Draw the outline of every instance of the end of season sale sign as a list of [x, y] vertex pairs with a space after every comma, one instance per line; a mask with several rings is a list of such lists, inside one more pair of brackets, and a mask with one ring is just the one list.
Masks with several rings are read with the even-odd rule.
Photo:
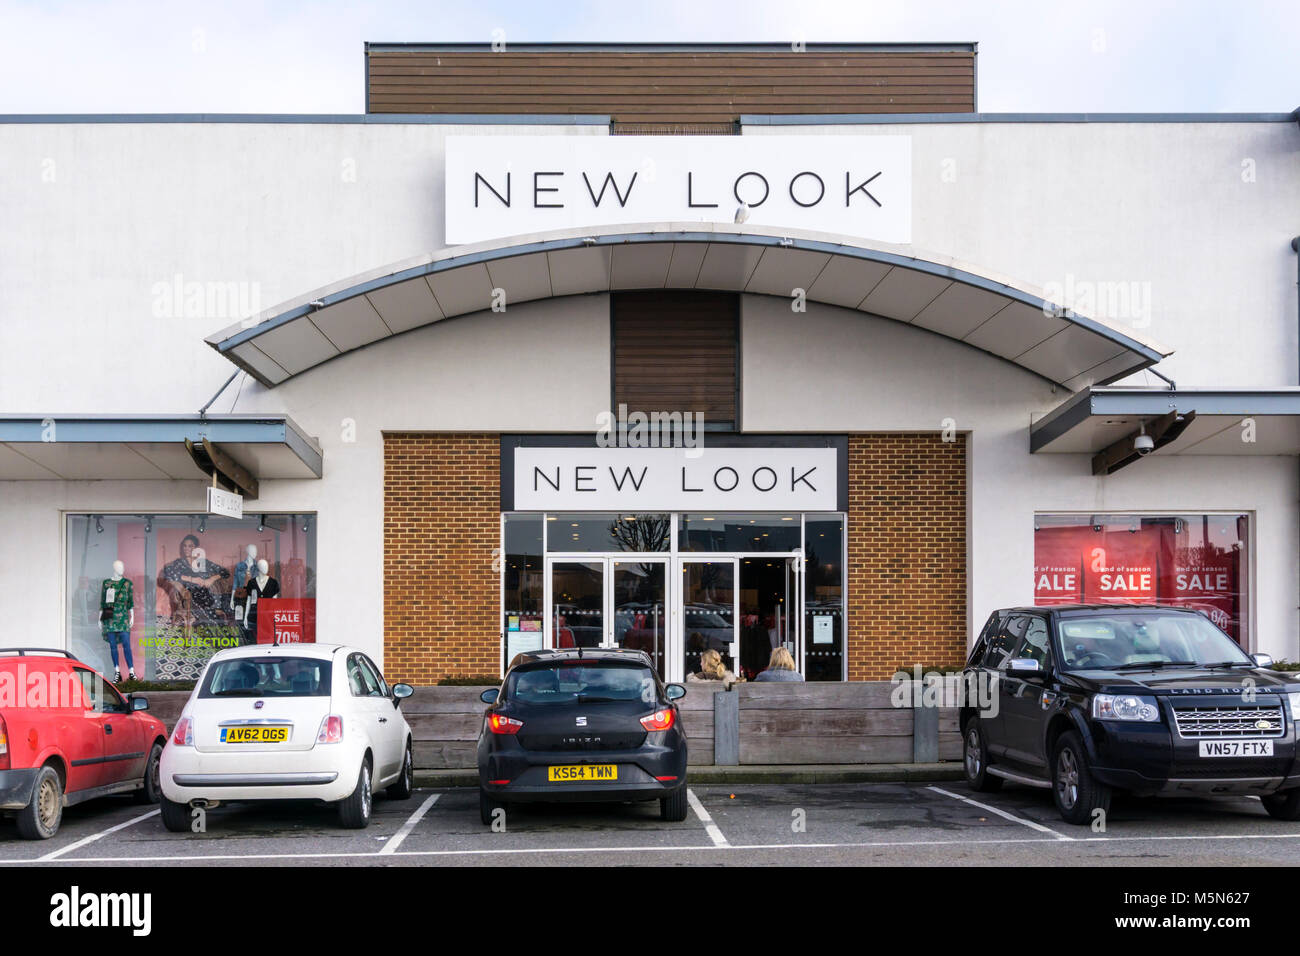
[[315, 598], [301, 599], [264, 599], [257, 604], [257, 636], [259, 644], [315, 643]]
[[1203, 612], [1211, 621], [1240, 643], [1244, 636], [1242, 578], [1245, 556], [1244, 519], [1237, 516], [1172, 516], [1094, 525], [1090, 519], [1044, 518], [1035, 533], [1034, 602], [1038, 607], [1079, 603], [1102, 604], [1159, 604], [1185, 607]]

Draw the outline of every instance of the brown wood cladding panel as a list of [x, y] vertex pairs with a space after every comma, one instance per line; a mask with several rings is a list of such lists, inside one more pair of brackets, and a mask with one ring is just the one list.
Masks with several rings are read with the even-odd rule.
[[612, 318], [614, 401], [636, 411], [702, 412], [707, 423], [735, 423], [737, 411], [738, 300], [734, 294], [689, 292], [640, 292], [615, 294], [612, 298]]
[[742, 114], [942, 112], [969, 112], [975, 109], [975, 58], [970, 52], [672, 52], [645, 54], [611, 51], [533, 53], [370, 51], [368, 66], [368, 110], [373, 113], [600, 114], [623, 123], [730, 122]]

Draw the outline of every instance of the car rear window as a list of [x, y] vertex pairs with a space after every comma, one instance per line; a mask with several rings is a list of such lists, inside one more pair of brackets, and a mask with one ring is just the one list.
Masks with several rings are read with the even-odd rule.
[[214, 663], [209, 669], [199, 694], [199, 698], [235, 697], [329, 697], [331, 692], [332, 661], [325, 659], [285, 656], [281, 657], [238, 658]]
[[555, 704], [609, 701], [657, 700], [657, 689], [653, 672], [645, 666], [600, 662], [568, 662], [513, 671], [507, 682], [506, 698], [529, 704]]

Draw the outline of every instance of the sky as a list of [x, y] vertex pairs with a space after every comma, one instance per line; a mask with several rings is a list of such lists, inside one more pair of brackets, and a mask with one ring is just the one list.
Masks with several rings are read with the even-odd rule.
[[207, 4], [182, 0], [0, 0], [0, 113], [363, 113], [364, 41], [520, 43], [550, 41], [778, 42], [973, 41], [979, 44], [977, 105], [983, 112], [1290, 112], [1300, 105], [1300, 0], [1074, 2], [1070, 0], [928, 0], [835, 2], [818, 0], [658, 0], [654, 3], [574, 0], [424, 2], [241, 0]]

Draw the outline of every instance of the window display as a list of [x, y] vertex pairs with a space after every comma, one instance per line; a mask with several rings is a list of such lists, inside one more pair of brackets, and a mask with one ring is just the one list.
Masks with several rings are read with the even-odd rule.
[[1076, 603], [1156, 603], [1197, 609], [1242, 646], [1247, 646], [1248, 518], [1245, 514], [1185, 515], [1042, 515], [1035, 517], [1035, 603], [1040, 606]]
[[504, 548], [499, 560], [503, 581], [503, 650], [505, 667], [517, 653], [541, 648], [543, 643], [543, 550], [542, 539], [543, 520], [541, 515], [511, 515], [504, 516]]
[[239, 520], [207, 515], [141, 515], [83, 514], [67, 516], [68, 646], [73, 654], [103, 671], [146, 680], [194, 680], [215, 651], [228, 645], [315, 640], [315, 516], [256, 514]]
[[805, 540], [805, 637], [806, 681], [838, 681], [844, 679], [845, 665], [844, 561], [845, 551], [844, 518], [840, 515], [808, 515], [806, 519]]

